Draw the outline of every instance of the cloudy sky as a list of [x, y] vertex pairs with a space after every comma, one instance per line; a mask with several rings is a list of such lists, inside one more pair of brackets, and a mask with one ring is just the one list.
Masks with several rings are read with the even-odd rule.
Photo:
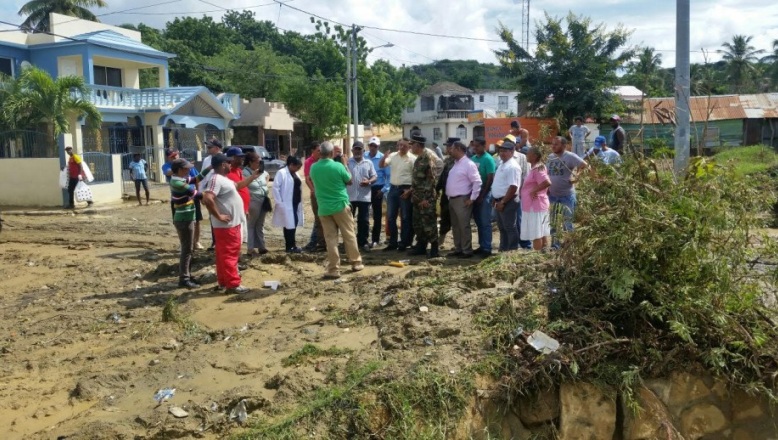
[[[105, 0], [110, 6], [95, 11], [102, 21], [110, 24], [141, 23], [160, 28], [175, 17], [183, 15], [195, 16], [210, 15], [218, 19], [227, 8], [238, 9], [250, 8], [260, 20], [271, 20], [280, 28], [306, 33], [315, 31], [308, 15], [292, 7], [349, 25], [353, 23], [370, 27], [397, 30], [401, 32], [365, 28], [362, 33], [372, 47], [392, 43], [395, 47], [376, 49], [370, 59], [384, 58], [397, 65], [426, 63], [441, 59], [474, 59], [484, 62], [495, 62], [492, 50], [502, 46], [499, 42], [482, 41], [415, 35], [402, 31], [408, 31], [491, 40], [498, 40], [495, 29], [501, 20], [519, 36], [521, 29], [521, 0], [284, 0], [289, 6], [280, 6], [272, 0]], [[630, 44], [652, 46], [662, 53], [664, 66], [669, 67], [675, 64], [675, 2], [671, 0], [602, 0], [591, 2], [576, 0], [534, 0], [532, 5], [530, 17], [533, 24], [547, 13], [553, 16], [563, 16], [570, 12], [591, 17], [596, 22], [614, 28], [620, 24], [633, 31]], [[702, 62], [701, 48], [710, 51], [709, 59], [713, 62], [721, 58], [715, 51], [736, 34], [753, 35], [752, 44], [759, 49], [770, 50], [773, 39], [778, 39], [778, 2], [774, 0], [691, 0], [691, 34], [692, 62]], [[16, 14], [25, 0], [4, 0], [0, 6], [0, 20], [19, 24], [23, 19]]]

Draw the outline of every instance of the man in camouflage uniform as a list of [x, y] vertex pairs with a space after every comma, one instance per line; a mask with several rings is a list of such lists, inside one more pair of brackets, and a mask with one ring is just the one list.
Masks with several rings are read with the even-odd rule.
[[443, 162], [442, 170], [437, 182], [436, 188], [436, 192], [439, 193], [440, 201], [440, 209], [439, 246], [444, 243], [446, 234], [451, 231], [451, 220], [450, 216], [448, 198], [445, 194], [445, 188], [449, 172], [455, 163], [454, 159], [450, 156], [449, 149], [454, 142], [460, 141], [460, 138], [451, 137], [444, 143], [446, 156]]
[[411, 198], [413, 209], [413, 225], [417, 238], [417, 246], [411, 251], [411, 255], [427, 255], [426, 247], [429, 242], [430, 245], [429, 259], [439, 257], [439, 246], [437, 228], [436, 199], [436, 170], [435, 165], [437, 157], [430, 151], [425, 148], [426, 138], [419, 135], [413, 135], [411, 141], [411, 152], [417, 156], [413, 166], [411, 190]]

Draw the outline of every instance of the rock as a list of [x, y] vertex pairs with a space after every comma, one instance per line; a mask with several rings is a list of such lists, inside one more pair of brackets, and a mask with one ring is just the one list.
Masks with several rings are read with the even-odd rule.
[[729, 425], [728, 421], [720, 409], [714, 405], [709, 403], [701, 403], [688, 409], [682, 413], [680, 418], [682, 435], [688, 440], [696, 440], [708, 435], [720, 431]]
[[534, 396], [525, 397], [519, 400], [518, 405], [519, 409], [518, 413], [522, 423], [527, 426], [538, 425], [552, 421], [560, 416], [560, 408], [559, 391], [555, 387], [554, 389], [543, 391]]
[[731, 402], [732, 414], [732, 422], [742, 422], [760, 418], [764, 416], [765, 412], [760, 399], [750, 395], [740, 390], [735, 390], [732, 394]]
[[160, 362], [160, 360], [158, 359], [154, 359], [150, 361], [149, 362], [148, 366], [154, 366], [159, 364]]
[[734, 431], [732, 436], [731, 439], [734, 440], [755, 440], [754, 438], [749, 431], [746, 430], [741, 428]]
[[168, 350], [177, 350], [180, 346], [180, 345], [175, 339], [171, 339], [165, 344], [164, 344], [162, 348]]
[[669, 379], [651, 380], [646, 381], [646, 385], [668, 408], [673, 415], [677, 417], [683, 409], [698, 400], [706, 397], [710, 395], [711, 391], [701, 378], [685, 372], [681, 373], [673, 373]]
[[381, 299], [380, 304], [381, 307], [386, 307], [391, 305], [395, 303], [395, 298], [393, 294], [387, 294]]
[[430, 309], [426, 306], [420, 306], [419, 309], [419, 311], [425, 313], [423, 312], [428, 312], [429, 310]]
[[102, 397], [105, 393], [103, 387], [92, 380], [83, 379], [78, 381], [75, 388], [71, 392], [70, 396], [73, 398], [84, 401], [96, 400]]
[[560, 401], [561, 405], [559, 429], [559, 439], [612, 439], [616, 426], [616, 397], [614, 391], [610, 391], [606, 394], [599, 388], [587, 383], [563, 383], [560, 388]]
[[211, 270], [209, 270], [202, 274], [197, 278], [198, 283], [203, 284], [209, 284], [213, 283], [217, 281], [217, 279], [215, 271]]
[[169, 408], [169, 413], [175, 417], [178, 418], [185, 418], [189, 415], [186, 411], [179, 407], [174, 406]]
[[461, 329], [457, 328], [441, 328], [436, 332], [436, 336], [439, 338], [447, 338], [447, 337], [459, 335], [461, 333]]
[[641, 409], [637, 415], [633, 415], [632, 411], [628, 409], [622, 400], [622, 404], [625, 416], [623, 434], [623, 440], [651, 440], [656, 439], [679, 440], [683, 440], [683, 438], [674, 426], [671, 414], [654, 392], [644, 387], [640, 387], [637, 391], [636, 397]]
[[286, 380], [288, 378], [278, 373], [272, 377], [265, 382], [264, 387], [268, 389], [276, 390], [280, 388]]

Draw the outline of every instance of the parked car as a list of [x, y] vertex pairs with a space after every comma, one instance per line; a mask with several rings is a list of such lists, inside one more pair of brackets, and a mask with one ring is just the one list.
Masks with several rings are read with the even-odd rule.
[[235, 145], [242, 149], [244, 153], [251, 152], [256, 152], [264, 162], [265, 171], [268, 173], [270, 181], [274, 179], [276, 173], [282, 168], [286, 166], [285, 162], [276, 158], [271, 154], [268, 151], [265, 147], [261, 146]]

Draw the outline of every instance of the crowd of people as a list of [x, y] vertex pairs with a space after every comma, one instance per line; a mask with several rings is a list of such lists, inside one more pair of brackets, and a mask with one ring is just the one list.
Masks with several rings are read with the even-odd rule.
[[[286, 253], [327, 252], [326, 280], [341, 277], [341, 247], [353, 272], [363, 270], [361, 253], [378, 250], [384, 223], [387, 231], [385, 251], [437, 258], [449, 232], [454, 240], [447, 258], [468, 258], [492, 255], [493, 222], [499, 230], [499, 253], [524, 248], [540, 251], [559, 246], [555, 225], [572, 231], [576, 200], [575, 184], [581, 172], [588, 167], [587, 160], [595, 159], [614, 166], [621, 161], [617, 148], [624, 143], [618, 134], [618, 115], [610, 119], [615, 126], [610, 141], [599, 135], [588, 152], [583, 145], [589, 133], [578, 117], [569, 131], [572, 145], [562, 136], [552, 138], [550, 155], [529, 143], [529, 133], [514, 120], [509, 135], [488, 148], [483, 137], [466, 142], [458, 138], [448, 138], [443, 152], [427, 146], [427, 139], [417, 132], [398, 141], [396, 151], [381, 151], [381, 139], [370, 137], [367, 148], [360, 140], [351, 145], [351, 158], [345, 158], [340, 147], [329, 142], [313, 143], [304, 162], [297, 156], [288, 156], [286, 166], [277, 172], [271, 191], [261, 157], [238, 147], [224, 148], [215, 138], [207, 142], [208, 154], [199, 173], [189, 161], [179, 158], [175, 150], [166, 151], [164, 171], [170, 183], [173, 221], [181, 242], [180, 287], [197, 287], [189, 272], [193, 251], [200, 248], [199, 224], [202, 219], [201, 204], [209, 212], [219, 288], [235, 294], [249, 290], [241, 284], [238, 262], [245, 241], [248, 256], [267, 254], [264, 233], [266, 215], [272, 212], [272, 225], [282, 229]], [[304, 225], [303, 183], [309, 188], [314, 224], [309, 241], [303, 249], [297, 245], [296, 231]], [[473, 244], [471, 220], [477, 228], [477, 249]], [[133, 176], [145, 176], [135, 160]], [[140, 185], [136, 183], [138, 200], [141, 204]], [[384, 198], [386, 203], [386, 224], [383, 215]]]

